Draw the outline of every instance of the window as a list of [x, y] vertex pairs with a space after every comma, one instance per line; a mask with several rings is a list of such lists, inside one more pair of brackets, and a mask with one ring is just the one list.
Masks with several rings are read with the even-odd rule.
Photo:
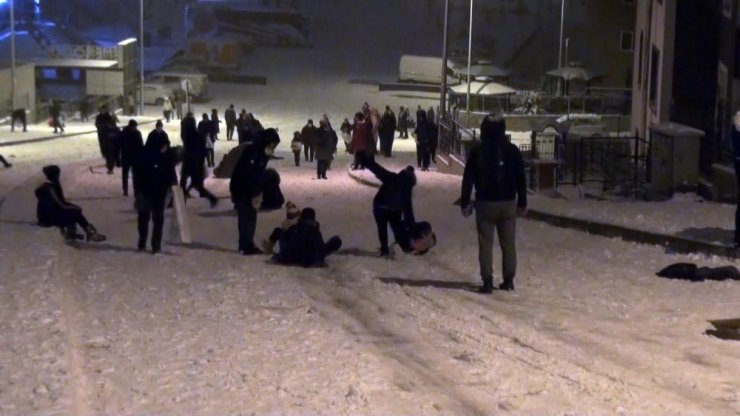
[[653, 46], [652, 48], [650, 66], [650, 75], [649, 94], [649, 98], [651, 107], [655, 110], [658, 92], [658, 81], [660, 62], [660, 52], [657, 47]]
[[57, 78], [57, 70], [52, 68], [45, 68], [43, 69], [42, 70], [42, 75], [43, 79], [50, 80], [56, 80]]
[[624, 52], [632, 52], [634, 49], [634, 31], [620, 31], [620, 50]]

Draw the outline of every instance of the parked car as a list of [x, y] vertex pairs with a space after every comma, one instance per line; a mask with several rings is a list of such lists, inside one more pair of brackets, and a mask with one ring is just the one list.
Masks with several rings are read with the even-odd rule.
[[192, 97], [198, 101], [208, 101], [208, 76], [202, 73], [188, 72], [180, 72], [162, 71], [152, 75], [149, 82], [164, 85], [173, 89], [174, 90], [182, 90], [182, 81], [188, 79], [191, 83], [191, 89], [189, 92]]
[[173, 89], [168, 86], [160, 84], [152, 83], [145, 83], [143, 87], [143, 100], [144, 104], [149, 105], [155, 105], [159, 106], [163, 105], [165, 97], [171, 97], [175, 95]]

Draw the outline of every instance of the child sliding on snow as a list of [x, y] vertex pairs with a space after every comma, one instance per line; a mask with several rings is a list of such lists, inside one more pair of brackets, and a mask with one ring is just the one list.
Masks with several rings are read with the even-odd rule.
[[300, 219], [301, 211], [295, 204], [290, 201], [285, 204], [286, 210], [286, 218], [279, 227], [274, 230], [268, 239], [265, 239], [262, 243], [262, 247], [266, 254], [274, 254], [274, 247], [280, 239], [280, 235], [294, 225], [296, 225]]

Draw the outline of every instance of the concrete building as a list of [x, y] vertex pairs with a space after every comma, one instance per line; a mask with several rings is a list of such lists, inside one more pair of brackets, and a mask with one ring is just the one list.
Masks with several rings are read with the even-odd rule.
[[[15, 92], [15, 98], [16, 108], [25, 108], [29, 115], [29, 122], [35, 122], [36, 104], [36, 89], [34, 80], [35, 74], [35, 68], [33, 64], [16, 65], [15, 72], [16, 83]], [[1, 117], [6, 117], [10, 115], [12, 106], [11, 84], [12, 86], [10, 62], [4, 62], [0, 67], [0, 98], [0, 111]]]
[[[721, 136], [717, 129], [724, 123], [727, 103], [731, 100], [732, 84], [729, 80], [729, 67], [721, 64], [719, 51], [723, 47], [720, 36], [720, 28], [723, 22], [720, 0], [637, 0], [636, 38], [636, 51], [634, 59], [634, 69], [631, 132], [640, 137], [649, 138], [651, 125], [675, 122], [696, 128], [706, 133], [701, 145], [702, 169], [706, 170], [717, 157], [718, 140]], [[730, 3], [731, 17], [734, 7], [732, 0], [722, 0]]]

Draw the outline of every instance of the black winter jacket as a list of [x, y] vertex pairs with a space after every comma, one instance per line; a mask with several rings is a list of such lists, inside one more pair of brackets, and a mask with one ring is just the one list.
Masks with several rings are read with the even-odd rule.
[[522, 207], [527, 207], [527, 190], [523, 158], [520, 151], [515, 145], [503, 139], [483, 138], [482, 142], [471, 149], [465, 168], [462, 188], [461, 207], [470, 206], [472, 190], [476, 189], [476, 200], [484, 202], [502, 202], [517, 199], [517, 206]]
[[412, 193], [413, 189], [416, 184], [416, 179], [413, 168], [407, 168], [397, 173], [390, 172], [369, 158], [362, 154], [362, 162], [382, 183], [380, 188], [373, 201], [374, 208], [378, 208], [396, 212], [402, 212], [404, 221], [409, 226], [415, 223], [412, 199]]

